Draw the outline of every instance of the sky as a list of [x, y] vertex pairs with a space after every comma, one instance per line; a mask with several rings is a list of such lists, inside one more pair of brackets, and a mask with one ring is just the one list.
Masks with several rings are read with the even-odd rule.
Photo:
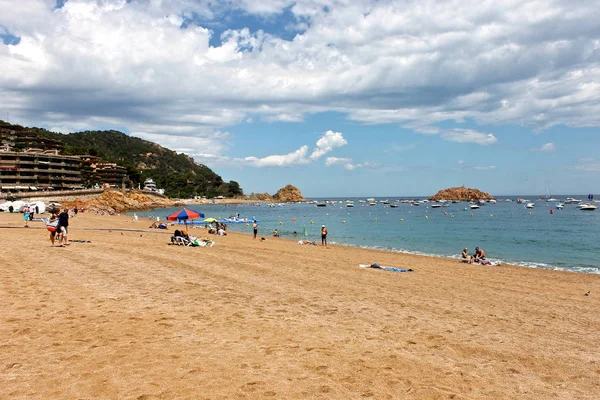
[[394, 0], [0, 0], [0, 119], [27, 126], [37, 126], [64, 133], [86, 130], [116, 129], [187, 154], [229, 180], [238, 181], [245, 192], [273, 193], [288, 183], [298, 187], [306, 197], [395, 196], [431, 195], [443, 188], [464, 185], [498, 195], [525, 194], [575, 194], [600, 193], [600, 8], [594, 1], [578, 0]]

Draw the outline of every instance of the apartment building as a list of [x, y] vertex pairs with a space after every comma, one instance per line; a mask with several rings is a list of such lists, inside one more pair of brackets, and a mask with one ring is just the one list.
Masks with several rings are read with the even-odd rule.
[[81, 171], [81, 159], [77, 156], [68, 156], [60, 155], [58, 150], [46, 150], [34, 148], [30, 148], [25, 151], [0, 151], [0, 190], [5, 192], [54, 189], [63, 190], [78, 188], [82, 188]]

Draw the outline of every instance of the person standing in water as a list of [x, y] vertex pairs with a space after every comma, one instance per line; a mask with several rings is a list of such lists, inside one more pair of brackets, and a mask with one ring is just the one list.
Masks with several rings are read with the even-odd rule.
[[258, 225], [256, 219], [253, 223], [253, 239], [256, 239], [258, 230]]
[[326, 225], [322, 225], [321, 231], [322, 245], [325, 246], [327, 245], [327, 234], [328, 232], [326, 227], [324, 226]]

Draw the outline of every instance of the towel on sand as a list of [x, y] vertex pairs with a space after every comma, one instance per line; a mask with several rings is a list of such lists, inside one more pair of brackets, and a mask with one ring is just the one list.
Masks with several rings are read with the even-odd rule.
[[393, 267], [387, 266], [379, 266], [381, 265], [374, 263], [376, 264], [359, 264], [358, 266], [361, 268], [371, 268], [384, 270], [394, 272], [413, 272], [413, 270], [411, 269], [401, 269]]

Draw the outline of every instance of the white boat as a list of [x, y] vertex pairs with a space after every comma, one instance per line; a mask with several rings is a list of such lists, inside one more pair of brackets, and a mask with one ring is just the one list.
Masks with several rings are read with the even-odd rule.
[[317, 202], [316, 207], [325, 207], [328, 205], [324, 202], [320, 202], [322, 203], [318, 203]]
[[370, 203], [375, 202], [375, 198], [367, 198], [366, 201]]
[[582, 200], [580, 200], [572, 198], [567, 198], [564, 202], [564, 204], [578, 204], [582, 202]]
[[558, 200], [552, 197], [546, 200], [549, 202], [555, 202]]
[[491, 199], [487, 201], [492, 204], [496, 204], [497, 201], [495, 199]]
[[583, 203], [585, 204], [581, 204], [578, 206], [580, 210], [583, 210], [592, 211], [597, 209], [597, 206], [590, 203]]
[[391, 204], [390, 207], [393, 208], [398, 208], [398, 204]]
[[472, 209], [478, 209], [481, 207], [477, 204], [471, 204], [470, 207]]
[[354, 207], [354, 202], [350, 200], [347, 200], [346, 203], [346, 207]]
[[535, 203], [531, 202], [530, 202], [528, 203], [527, 203], [525, 207], [530, 209], [535, 207]]
[[375, 206], [377, 203], [373, 201], [374, 202], [369, 202], [368, 205], [371, 206]]
[[438, 208], [442, 207], [442, 205], [437, 203], [433, 204], [431, 204], [431, 208]]
[[564, 208], [564, 204], [562, 203], [557, 203], [556, 206], [557, 209], [562, 209]]

